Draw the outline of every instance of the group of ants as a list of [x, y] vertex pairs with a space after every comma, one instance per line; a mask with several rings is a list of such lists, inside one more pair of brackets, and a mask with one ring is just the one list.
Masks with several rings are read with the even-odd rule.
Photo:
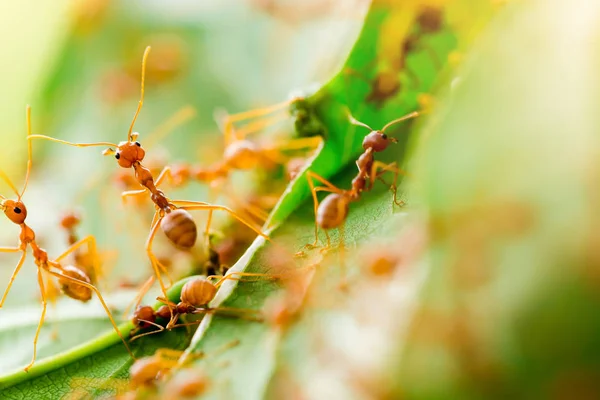
[[[236, 131], [234, 123], [266, 115], [289, 106], [296, 98], [274, 106], [226, 116], [223, 128], [226, 146], [223, 161], [208, 168], [176, 170], [167, 166], [155, 178], [151, 170], [142, 164], [146, 151], [138, 140], [138, 133], [132, 130], [143, 105], [146, 61], [151, 50], [147, 47], [142, 58], [141, 93], [139, 103], [128, 131], [127, 140], [117, 144], [108, 142], [76, 143], [31, 133], [31, 111], [29, 105], [26, 110], [28, 159], [24, 186], [20, 192], [1, 169], [0, 176], [17, 196], [16, 201], [0, 195], [0, 208], [9, 220], [21, 228], [18, 247], [0, 247], [1, 253], [22, 253], [0, 302], [2, 308], [14, 281], [24, 263], [28, 247], [32, 249], [43, 306], [33, 345], [33, 358], [23, 370], [27, 371], [35, 364], [37, 343], [46, 313], [49, 281], [44, 279], [42, 271], [56, 278], [61, 291], [72, 298], [86, 303], [95, 293], [131, 357], [135, 359], [125, 336], [132, 336], [131, 340], [153, 333], [186, 325], [178, 322], [182, 315], [241, 311], [234, 309], [210, 307], [219, 287], [228, 280], [278, 279], [278, 275], [240, 272], [218, 273], [218, 256], [213, 258], [208, 276], [191, 278], [182, 287], [179, 304], [169, 301], [163, 274], [167, 274], [167, 266], [154, 254], [152, 244], [160, 228], [172, 244], [181, 249], [191, 249], [197, 241], [197, 225], [188, 211], [203, 210], [209, 212], [205, 235], [208, 236], [213, 211], [222, 210], [267, 240], [271, 240], [260, 228], [228, 207], [199, 201], [175, 200], [168, 197], [159, 187], [165, 180], [178, 181], [193, 179], [208, 181], [226, 178], [230, 171], [256, 168], [265, 159], [281, 163], [280, 153], [272, 147], [261, 147], [244, 137], [255, 128]], [[69, 248], [56, 258], [51, 258], [46, 251], [38, 246], [34, 230], [26, 224], [27, 209], [22, 199], [27, 187], [32, 165], [32, 141], [42, 139], [77, 147], [108, 146], [103, 155], [113, 155], [121, 168], [132, 169], [139, 188], [122, 192], [123, 199], [149, 195], [155, 206], [155, 210], [145, 248], [153, 270], [153, 277], [146, 281], [136, 298], [137, 306], [131, 319], [134, 328], [130, 334], [124, 333], [118, 327], [105, 300], [94, 284], [100, 268], [94, 235], [79, 240], [73, 228], [81, 221], [74, 215], [68, 215], [60, 222], [69, 233]], [[315, 241], [306, 248], [317, 248], [319, 229], [324, 230], [328, 242], [321, 250], [330, 249], [329, 229], [337, 228], [342, 229], [348, 215], [350, 204], [359, 201], [363, 193], [372, 189], [376, 181], [385, 173], [394, 174], [393, 182], [390, 186], [395, 204], [403, 204], [396, 197], [396, 184], [399, 174], [405, 173], [393, 162], [387, 164], [375, 159], [375, 154], [386, 150], [396, 139], [386, 134], [387, 129], [398, 123], [419, 116], [417, 111], [387, 123], [381, 130], [376, 130], [348, 115], [349, 123], [369, 130], [362, 143], [363, 152], [356, 160], [358, 172], [352, 180], [350, 189], [341, 189], [309, 169], [306, 174], [314, 202], [315, 224]], [[137, 386], [150, 385], [168, 369], [175, 365], [172, 352], [159, 352], [153, 356], [136, 360], [131, 369], [131, 382]], [[157, 309], [140, 304], [142, 299], [156, 278], [163, 294], [156, 299], [163, 304]], [[296, 148], [321, 145], [322, 138], [294, 138], [288, 148]], [[316, 192], [329, 192], [320, 203]], [[64, 265], [69, 256], [74, 257], [71, 265]], [[89, 253], [81, 251], [86, 244]], [[259, 123], [255, 127], [265, 126]]]

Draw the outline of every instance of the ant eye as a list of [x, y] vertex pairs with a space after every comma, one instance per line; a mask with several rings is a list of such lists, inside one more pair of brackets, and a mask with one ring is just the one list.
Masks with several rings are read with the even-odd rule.
[[15, 207], [13, 210], [16, 214], [20, 214], [22, 211], [19, 207]]
[[116, 153], [115, 156], [115, 157], [118, 161], [120, 158], [120, 153]]
[[381, 137], [385, 140], [387, 140], [388, 136], [386, 134], [382, 134]]
[[136, 146], [141, 147], [141, 146], [140, 142], [136, 141], [135, 144]]

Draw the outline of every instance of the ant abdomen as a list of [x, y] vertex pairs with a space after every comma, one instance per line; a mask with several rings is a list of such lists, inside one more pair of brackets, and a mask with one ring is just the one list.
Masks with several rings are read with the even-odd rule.
[[187, 250], [193, 247], [197, 238], [197, 226], [190, 214], [190, 213], [182, 209], [176, 209], [167, 214], [161, 221], [161, 228], [167, 237], [176, 247]]
[[334, 193], [329, 195], [321, 202], [317, 211], [316, 219], [318, 226], [324, 229], [332, 229], [341, 225], [345, 220], [349, 210], [349, 199], [340, 194]]
[[153, 356], [138, 359], [136, 362], [134, 362], [130, 369], [130, 379], [133, 387], [146, 387], [154, 384], [159, 374], [163, 370], [163, 366], [159, 359], [158, 359]]
[[196, 307], [201, 307], [206, 305], [215, 298], [217, 288], [205, 278], [196, 278], [187, 282], [183, 287], [181, 293], [181, 298], [182, 302]]
[[[66, 295], [74, 299], [84, 302], [86, 302], [90, 300], [92, 296], [92, 290], [89, 288], [66, 278], [60, 278], [58, 281], [62, 292]], [[62, 275], [64, 275], [91, 284], [91, 280], [85, 272], [74, 266], [67, 266], [62, 269]]]

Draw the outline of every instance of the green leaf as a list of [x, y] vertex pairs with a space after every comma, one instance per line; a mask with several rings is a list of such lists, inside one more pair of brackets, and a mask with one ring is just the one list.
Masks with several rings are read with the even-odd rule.
[[598, 140], [600, 85], [597, 71], [600, 64], [599, 32], [600, 3], [548, 1], [515, 2], [496, 20], [467, 59], [457, 84], [448, 94], [436, 118], [426, 127], [427, 138], [420, 143], [416, 183], [431, 215], [430, 272], [394, 372], [398, 375], [397, 395], [410, 398], [500, 398], [597, 397], [600, 335], [598, 284], [599, 173]]
[[[24, 393], [34, 397], [45, 396], [49, 390], [53, 390], [52, 397], [59, 397], [70, 393], [74, 387], [70, 380], [77, 378], [75, 385], [82, 384], [80, 380], [91, 379], [100, 387], [108, 386], [108, 389], [114, 389], [111, 380], [118, 378], [122, 379], [127, 376], [128, 370], [133, 361], [116, 333], [112, 330], [101, 336], [60, 353], [44, 359], [38, 359], [28, 372], [23, 371], [21, 367], [13, 372], [0, 376], [0, 392], [7, 398], [18, 398]], [[189, 335], [183, 328], [164, 335], [150, 335], [132, 343], [131, 348], [136, 357], [154, 354], [157, 348], [166, 348], [183, 349], [189, 343]], [[89, 332], [90, 324], [84, 320], [80, 320], [78, 324], [73, 324], [72, 331], [64, 334], [72, 341], [77, 332]], [[185, 279], [172, 286], [168, 293], [170, 301], [179, 301], [181, 290], [187, 279]], [[133, 327], [130, 321], [121, 325], [119, 329], [123, 336], [127, 338]], [[56, 319], [56, 325], [62, 325], [62, 320]], [[58, 382], [49, 387], [47, 382], [54, 382]], [[4, 356], [9, 357], [9, 352], [5, 352]], [[155, 309], [161, 304], [157, 302]], [[52, 333], [47, 332], [47, 338]], [[21, 352], [18, 348], [13, 351]]]
[[[297, 116], [296, 126], [299, 136], [319, 134], [326, 136], [324, 146], [308, 168], [326, 178], [333, 176], [349, 163], [354, 161], [362, 151], [362, 140], [369, 130], [349, 124], [348, 113], [375, 129], [380, 129], [390, 121], [420, 109], [419, 97], [432, 92], [451, 51], [457, 47], [457, 38], [447, 19], [451, 9], [441, 9], [442, 24], [435, 32], [419, 34], [420, 29], [416, 21], [421, 5], [414, 1], [392, 2], [374, 0], [366, 17], [362, 31], [342, 70], [314, 94], [292, 106], [292, 113]], [[310, 193], [305, 173], [300, 174], [286, 191], [270, 218], [268, 225], [273, 226], [282, 222]], [[408, 138], [407, 134], [411, 123], [407, 122], [396, 126], [388, 132], [399, 140], [399, 148], [404, 149]], [[419, 45], [410, 52], [403, 52], [403, 44], [411, 34], [419, 38]], [[392, 90], [378, 89], [383, 76], [398, 86]], [[398, 66], [404, 58], [406, 66], [402, 68]]]

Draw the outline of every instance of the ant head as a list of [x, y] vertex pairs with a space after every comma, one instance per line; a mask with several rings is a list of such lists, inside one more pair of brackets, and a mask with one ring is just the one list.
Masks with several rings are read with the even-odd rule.
[[69, 211], [63, 215], [60, 221], [61, 226], [66, 229], [70, 229], [75, 227], [76, 226], [81, 222], [81, 218], [79, 214], [77, 212], [73, 211]]
[[364, 139], [362, 145], [363, 149], [366, 150], [372, 148], [373, 152], [379, 152], [384, 151], [388, 147], [390, 143], [397, 143], [397, 139], [390, 137], [382, 131], [378, 130], [374, 130], [369, 133]]
[[131, 141], [121, 142], [115, 149], [109, 148], [102, 153], [105, 155], [114, 155], [117, 160], [119, 165], [124, 168], [129, 168], [133, 166], [136, 162], [140, 162], [144, 159], [145, 155], [145, 151], [139, 142], [135, 140], [139, 134], [133, 133]]
[[7, 217], [14, 223], [19, 225], [24, 223], [27, 216], [27, 210], [23, 202], [19, 200], [16, 201], [7, 199], [0, 201], [0, 207]]

